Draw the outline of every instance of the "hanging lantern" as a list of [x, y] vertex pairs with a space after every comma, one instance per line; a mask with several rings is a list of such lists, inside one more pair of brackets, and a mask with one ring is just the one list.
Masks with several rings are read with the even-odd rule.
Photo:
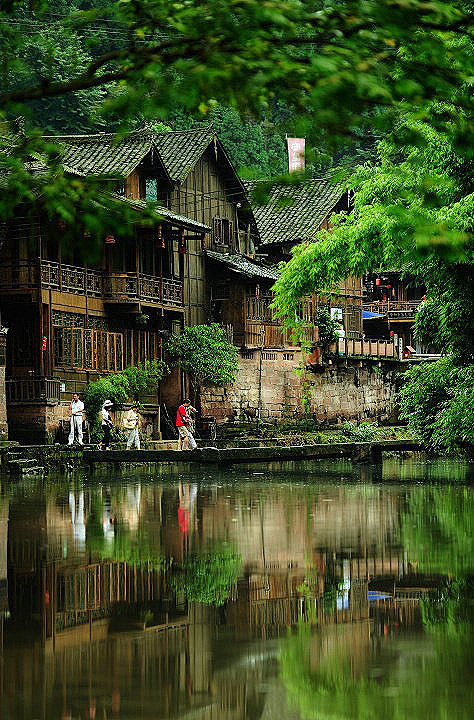
[[391, 289], [392, 285], [391, 287], [391, 284], [387, 284], [386, 287], [387, 289]]
[[258, 283], [256, 286], [255, 293], [256, 299], [260, 299], [260, 287]]
[[375, 283], [375, 284], [378, 288], [381, 284], [381, 278], [376, 278]]
[[42, 338], [42, 350], [45, 351], [47, 350], [47, 338], [48, 337], [44, 336]]
[[105, 241], [104, 241], [106, 245], [114, 245], [115, 243], [115, 238], [110, 234], [105, 237]]
[[178, 251], [181, 255], [186, 253], [186, 246], [185, 241], [184, 232], [182, 232], [179, 237], [178, 246]]
[[392, 329], [390, 332], [390, 337], [393, 338], [394, 336], [394, 332]]

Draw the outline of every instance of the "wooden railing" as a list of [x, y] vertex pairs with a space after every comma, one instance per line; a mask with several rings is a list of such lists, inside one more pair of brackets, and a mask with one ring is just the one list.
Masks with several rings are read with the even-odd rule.
[[183, 306], [183, 286], [181, 281], [173, 279], [134, 273], [110, 273], [73, 266], [51, 261], [42, 260], [35, 263], [20, 263], [0, 266], [0, 290], [29, 289], [39, 287], [77, 294], [93, 296], [121, 302], [136, 302], [140, 300], [178, 306]]
[[389, 342], [384, 340], [355, 340], [340, 338], [337, 342], [330, 346], [329, 351], [340, 356], [370, 356], [396, 358], [398, 355], [397, 349], [393, 342]]
[[383, 315], [387, 315], [389, 319], [413, 319], [421, 301], [403, 301], [392, 300], [384, 302], [380, 301], [363, 304], [363, 309], [370, 312], [378, 313]]
[[18, 378], [6, 380], [6, 396], [7, 402], [55, 401], [59, 401], [61, 396], [61, 381], [56, 378], [44, 378]]

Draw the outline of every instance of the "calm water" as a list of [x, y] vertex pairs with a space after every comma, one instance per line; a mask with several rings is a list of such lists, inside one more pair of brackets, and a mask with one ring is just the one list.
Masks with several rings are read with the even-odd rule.
[[411, 719], [471, 718], [474, 705], [472, 689], [473, 465], [449, 461], [424, 462], [411, 459], [386, 461], [382, 467], [351, 467], [349, 462], [242, 468], [219, 472], [165, 469], [159, 474], [56, 478], [5, 485], [0, 496], [0, 590], [3, 660], [0, 666], [0, 720], [86, 720], [183, 718], [204, 720]]

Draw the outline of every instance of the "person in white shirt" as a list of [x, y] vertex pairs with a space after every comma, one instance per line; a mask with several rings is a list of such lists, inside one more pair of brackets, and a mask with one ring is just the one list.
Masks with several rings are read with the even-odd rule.
[[106, 400], [103, 404], [100, 415], [102, 429], [104, 433], [103, 439], [100, 445], [102, 449], [109, 450], [110, 438], [110, 434], [111, 430], [114, 425], [112, 417], [109, 411], [113, 404], [110, 400]]
[[70, 431], [68, 439], [68, 445], [72, 446], [74, 442], [75, 433], [77, 433], [77, 438], [79, 445], [83, 446], [83, 432], [82, 427], [83, 419], [84, 403], [79, 398], [78, 394], [74, 393], [70, 408], [71, 415], [70, 422]]
[[133, 404], [130, 410], [126, 414], [124, 418], [124, 427], [129, 430], [126, 449], [129, 450], [135, 445], [138, 450], [140, 450], [140, 443], [138, 427], [139, 423], [138, 404]]

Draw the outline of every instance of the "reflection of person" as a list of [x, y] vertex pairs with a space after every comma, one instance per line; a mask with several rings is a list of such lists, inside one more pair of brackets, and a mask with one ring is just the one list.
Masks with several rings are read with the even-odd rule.
[[191, 485], [185, 484], [184, 489], [180, 482], [178, 487], [179, 495], [178, 520], [179, 529], [183, 535], [188, 534], [190, 517], [192, 515], [194, 504], [197, 494], [197, 485]]
[[110, 400], [106, 400], [103, 404], [102, 409], [100, 414], [101, 420], [101, 424], [104, 435], [101, 444], [101, 449], [109, 450], [110, 440], [110, 433], [111, 429], [114, 425], [111, 415], [109, 411], [113, 404]]
[[83, 434], [82, 427], [83, 419], [84, 403], [79, 398], [78, 394], [74, 392], [70, 408], [71, 415], [70, 420], [70, 431], [68, 439], [68, 444], [69, 446], [73, 445], [75, 433], [77, 433], [77, 438], [79, 445], [83, 445]]
[[177, 411], [176, 422], [176, 426], [179, 434], [178, 441], [178, 451], [182, 449], [187, 450], [190, 443], [192, 449], [196, 449], [197, 445], [190, 429], [191, 419], [188, 414], [188, 412], [196, 412], [194, 408], [191, 406], [190, 401], [186, 399], [179, 407]]
[[134, 403], [131, 408], [126, 414], [124, 420], [124, 427], [128, 429], [128, 436], [126, 449], [129, 450], [134, 446], [140, 451], [140, 443], [138, 427], [140, 417], [138, 413], [138, 404]]

